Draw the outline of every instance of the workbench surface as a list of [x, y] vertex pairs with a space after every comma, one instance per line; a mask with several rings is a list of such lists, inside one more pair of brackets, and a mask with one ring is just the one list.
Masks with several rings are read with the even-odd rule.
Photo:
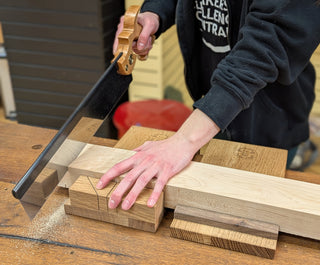
[[[167, 211], [161, 225], [156, 233], [145, 232], [65, 214], [63, 205], [68, 196], [66, 189], [57, 188], [32, 222], [28, 218], [19, 201], [13, 198], [11, 191], [17, 181], [21, 177], [54, 135], [57, 131], [22, 125], [0, 123], [0, 213], [0, 259], [2, 264], [87, 264], [91, 263], [96, 264], [320, 264], [320, 242], [281, 233], [274, 260], [270, 260], [182, 240], [171, 238], [169, 228], [173, 215], [172, 211]], [[312, 174], [288, 172], [288, 177], [301, 180], [305, 179], [312, 182], [320, 184], [320, 176]]]

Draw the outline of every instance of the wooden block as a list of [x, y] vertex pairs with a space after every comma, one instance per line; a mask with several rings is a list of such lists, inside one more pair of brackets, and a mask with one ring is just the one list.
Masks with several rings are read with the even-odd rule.
[[253, 255], [266, 258], [272, 259], [275, 253], [277, 241], [276, 239], [272, 239], [261, 237], [256, 236], [235, 231], [224, 229], [216, 227], [187, 221], [178, 219], [174, 219], [170, 227], [171, 236], [177, 238], [213, 246], [231, 250]]
[[1, 22], [0, 23], [0, 47], [4, 42], [3, 34]]
[[78, 178], [77, 174], [76, 176], [71, 174], [67, 171], [59, 182], [58, 185], [60, 187], [69, 189]]
[[177, 205], [174, 212], [174, 218], [177, 219], [210, 226], [243, 233], [266, 238], [277, 240], [279, 231], [279, 226], [274, 224], [258, 221], [230, 215], [220, 213], [181, 205]]
[[22, 201], [33, 204], [33, 205], [42, 206], [45, 201], [47, 196], [51, 193], [58, 183], [58, 176], [56, 171], [48, 168], [44, 168], [42, 171], [25, 194], [22, 199]]
[[[118, 218], [130, 218], [143, 221], [152, 222], [156, 222], [158, 225], [159, 219], [158, 221], [159, 216], [162, 216], [163, 206], [163, 192], [161, 195], [158, 202], [157, 202], [155, 206], [151, 208], [147, 206], [147, 202], [150, 196], [151, 196], [152, 190], [150, 189], [144, 189], [139, 195], [135, 203], [129, 210], [125, 211], [123, 210], [119, 207], [115, 209], [110, 209], [108, 210], [110, 214], [115, 213], [120, 217]], [[119, 184], [116, 184], [111, 192], [108, 196], [108, 200], [109, 200], [111, 193], [116, 189]]]
[[74, 184], [70, 187], [69, 191], [70, 203], [65, 206], [66, 213], [76, 215], [101, 221], [108, 222], [133, 228], [146, 231], [155, 232], [157, 229], [163, 217], [163, 193], [155, 206], [151, 208], [147, 206], [147, 201], [151, 194], [152, 190], [144, 189], [137, 199], [135, 204], [129, 210], [125, 211], [120, 208], [112, 209], [108, 208], [108, 201], [112, 192], [116, 187], [114, 182], [110, 183], [105, 189], [101, 190], [94, 189], [99, 179], [84, 176], [80, 176]]
[[75, 141], [77, 140], [66, 139], [62, 144], [48, 163], [47, 167], [52, 169], [57, 170], [59, 179], [60, 181], [66, 172], [69, 165], [74, 159], [78, 157], [79, 154], [86, 145], [86, 143], [85, 142]]
[[106, 212], [89, 209], [86, 209], [74, 206], [71, 205], [70, 200], [68, 200], [64, 205], [65, 213], [68, 214], [82, 217], [100, 221], [106, 222], [119, 225], [128, 227], [148, 232], [156, 232], [158, 226], [155, 225], [155, 223], [132, 219], [133, 218], [119, 218], [117, 214], [110, 214]]
[[129, 130], [125, 133], [114, 147], [128, 150], [132, 150], [140, 146], [146, 142], [147, 141], [156, 141], [163, 140], [168, 138], [174, 134], [174, 132], [170, 131], [163, 130], [136, 126], [131, 126]]
[[[229, 141], [214, 139], [200, 149], [201, 161], [196, 155], [193, 161], [199, 161], [210, 164], [226, 167], [239, 169], [254, 172], [281, 177], [285, 177], [287, 157], [287, 150], [266, 147]], [[154, 129], [137, 126], [132, 126], [123, 136], [114, 147], [129, 150], [133, 150], [147, 141], [155, 141], [167, 139], [175, 133], [173, 132], [164, 130]]]
[[[320, 186], [315, 184], [308, 183], [252, 172], [218, 166], [196, 162], [191, 162], [189, 166], [179, 173], [168, 182], [165, 189], [165, 197], [164, 206], [173, 209], [179, 204], [233, 215], [269, 223], [274, 223], [280, 226], [280, 231], [315, 239], [320, 239]], [[99, 178], [110, 168], [115, 164], [133, 155], [136, 152], [120, 149], [92, 145], [69, 166], [69, 171], [73, 174], [81, 175], [84, 171], [88, 175]]]
[[285, 177], [287, 158], [287, 150], [280, 149], [260, 146], [229, 141], [214, 139], [209, 142], [209, 143], [204, 152], [201, 162], [220, 166], [244, 170], [254, 172], [281, 177]]
[[107, 187], [101, 190], [95, 189], [98, 179], [91, 178], [86, 176], [80, 176], [76, 181], [69, 189], [69, 197], [72, 205], [80, 208], [98, 210], [103, 210], [107, 211], [108, 207], [107, 206], [107, 197], [110, 192], [113, 188], [115, 184], [114, 182], [109, 183]]

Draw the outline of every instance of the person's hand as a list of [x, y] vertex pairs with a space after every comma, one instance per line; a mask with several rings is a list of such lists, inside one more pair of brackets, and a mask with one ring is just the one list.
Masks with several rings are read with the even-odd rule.
[[148, 207], [153, 207], [159, 198], [164, 187], [170, 178], [187, 166], [193, 158], [195, 151], [191, 149], [189, 144], [186, 139], [180, 139], [176, 136], [160, 141], [149, 141], [134, 150], [138, 152], [131, 157], [117, 164], [108, 171], [101, 179], [101, 185], [104, 186], [116, 177], [126, 172], [128, 172], [124, 178], [112, 194], [109, 201], [109, 208], [116, 208], [121, 201], [125, 193], [130, 190], [122, 204], [122, 209], [127, 210], [132, 206], [141, 192], [150, 181], [152, 178], [156, 178], [154, 189], [147, 203]]
[[169, 179], [186, 167], [190, 162], [197, 151], [215, 135], [220, 129], [212, 120], [199, 110], [195, 110], [176, 133], [171, 137], [165, 140], [159, 141], [147, 142], [134, 150], [138, 152], [131, 157], [115, 165], [103, 175], [97, 185], [97, 189], [102, 189], [113, 179], [125, 173], [127, 173], [116, 189], [112, 192], [108, 205], [112, 209], [116, 208], [120, 203], [124, 195], [128, 192], [122, 204], [122, 209], [127, 210], [131, 208], [138, 196], [152, 178], [156, 178], [156, 182], [152, 193], [146, 204], [152, 208], [157, 201]]
[[[141, 56], [146, 56], [152, 48], [152, 35], [153, 35], [158, 31], [159, 27], [159, 17], [157, 14], [150, 12], [143, 12], [145, 13], [140, 13], [138, 16], [138, 23], [142, 26], [142, 30], [138, 40], [133, 43], [133, 51], [137, 54]], [[115, 54], [117, 50], [118, 44], [118, 36], [123, 29], [123, 27], [124, 17], [122, 16], [118, 25], [118, 26], [113, 47], [113, 53]]]

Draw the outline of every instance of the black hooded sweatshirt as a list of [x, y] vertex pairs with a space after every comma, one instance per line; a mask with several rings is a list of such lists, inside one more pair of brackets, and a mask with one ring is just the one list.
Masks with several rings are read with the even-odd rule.
[[204, 96], [198, 81], [202, 66], [198, 64], [197, 56], [199, 32], [196, 22], [194, 7], [194, 0], [146, 0], [142, 7], [141, 12], [149, 11], [158, 14], [160, 18], [160, 27], [156, 35], [158, 36], [174, 24], [177, 26], [180, 47], [185, 63], [185, 73], [186, 83], [190, 94], [195, 101], [194, 107], [199, 109], [212, 119], [231, 140], [260, 145], [289, 149], [298, 145], [309, 137], [308, 119], [315, 96], [314, 88], [315, 74], [310, 58], [320, 42], [320, 5], [314, 0], [250, 0], [236, 1], [228, 0], [229, 24], [229, 43], [231, 50], [225, 58], [218, 64], [211, 77], [211, 88]]

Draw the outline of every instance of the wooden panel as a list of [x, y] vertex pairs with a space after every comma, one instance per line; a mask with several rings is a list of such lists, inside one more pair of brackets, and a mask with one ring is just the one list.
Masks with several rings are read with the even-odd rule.
[[201, 161], [202, 162], [220, 166], [233, 168], [255, 172], [280, 177], [285, 177], [287, 158], [287, 150], [259, 146], [235, 142], [213, 139], [208, 145]]
[[23, 9], [32, 7], [37, 9], [54, 10], [77, 11], [81, 12], [85, 12], [96, 13], [98, 9], [98, 6], [96, 1], [94, 1], [94, 3], [86, 1], [87, 0], [67, 0], [69, 1], [61, 0], [57, 0], [53, 1], [49, 0], [44, 0], [40, 1], [36, 0], [22, 0], [16, 1], [0, 0], [0, 5], [6, 7], [12, 7], [23, 8]]
[[23, 23], [41, 24], [63, 26], [78, 27], [95, 28], [99, 27], [98, 21], [98, 17], [93, 14], [84, 13], [64, 12], [58, 12], [55, 10], [41, 10], [29, 9], [25, 8], [23, 9], [19, 8], [5, 7], [0, 7], [0, 17], [2, 21], [9, 21]]
[[58, 104], [64, 106], [77, 106], [81, 101], [84, 97], [85, 96], [75, 95], [67, 95], [62, 93], [58, 93], [43, 91], [27, 89], [19, 88], [15, 88], [14, 91], [15, 98], [16, 100], [27, 101], [35, 101], [38, 103]]
[[32, 65], [16, 63], [10, 63], [10, 70], [13, 75], [18, 75], [34, 77], [47, 78], [57, 80], [72, 81], [76, 81], [90, 83], [94, 84], [99, 78], [103, 71], [100, 72], [84, 70], [80, 70], [65, 68], [60, 68], [45, 66]]
[[92, 83], [86, 83], [70, 81], [58, 80], [49, 79], [45, 79], [37, 77], [32, 77], [12, 75], [12, 82], [14, 87], [20, 88], [40, 90], [45, 91], [49, 91], [59, 93], [63, 92], [66, 94], [70, 94], [79, 95], [84, 97], [92, 87]]
[[278, 240], [279, 227], [276, 225], [243, 218], [211, 211], [205, 210], [198, 208], [188, 207], [181, 205], [177, 205], [174, 212], [174, 218], [177, 219], [200, 224], [211, 226], [227, 230], [241, 232], [239, 233], [250, 234], [255, 236]]
[[53, 54], [38, 52], [23, 51], [10, 49], [7, 48], [8, 58], [11, 62], [20, 63], [25, 63], [39, 65], [47, 65], [57, 67], [78, 69], [100, 71], [104, 68], [104, 62], [99, 57], [77, 56], [71, 56], [63, 54], [56, 54], [58, 53]]
[[19, 112], [23, 112], [31, 114], [33, 113], [35, 114], [40, 113], [43, 115], [66, 117], [66, 118], [74, 111], [75, 107], [76, 106], [66, 106], [47, 104], [43, 104], [32, 101], [21, 101], [16, 99], [16, 107]]
[[43, 115], [36, 113], [31, 113], [21, 112], [21, 110], [18, 114], [18, 122], [22, 124], [31, 124], [35, 126], [45, 127], [50, 128], [59, 128], [63, 125], [67, 118], [67, 117], [50, 115]]
[[[320, 221], [320, 186], [313, 184], [290, 180], [252, 172], [228, 168], [195, 162], [191, 162], [189, 166], [169, 181], [165, 189], [165, 207], [174, 208], [179, 204], [193, 207], [200, 208], [266, 222], [274, 223], [280, 226], [280, 231], [317, 239], [320, 239], [320, 226], [318, 225]], [[133, 155], [136, 152], [125, 150], [92, 145], [68, 167], [71, 174], [86, 175], [99, 178], [110, 168], [118, 162]]]
[[218, 247], [252, 255], [253, 255], [270, 259], [273, 259], [276, 250], [277, 240], [260, 237], [255, 236], [234, 231], [227, 230], [210, 226], [186, 221], [178, 219], [174, 219], [170, 227], [171, 232], [171, 236], [177, 238], [195, 242]]
[[163, 140], [173, 135], [175, 133], [170, 131], [148, 128], [137, 126], [131, 126], [129, 129], [118, 142], [114, 147], [128, 150], [132, 150], [138, 147], [147, 141], [154, 141]]
[[10, 36], [6, 36], [6, 45], [9, 49], [24, 50], [39, 52], [59, 53], [69, 55], [99, 56], [103, 56], [102, 48], [101, 44], [90, 43], [86, 42], [80, 43], [82, 42], [76, 42], [61, 40], [52, 40], [42, 39], [41, 37], [37, 38], [29, 38], [14, 36], [8, 35]]
[[60, 40], [58, 39], [79, 42], [84, 42], [95, 43], [99, 44], [101, 41], [98, 30], [79, 28], [57, 27], [45, 25], [29, 24], [22, 24], [10, 22], [3, 22], [3, 29], [5, 35], [25, 37], [32, 38], [53, 39]]

